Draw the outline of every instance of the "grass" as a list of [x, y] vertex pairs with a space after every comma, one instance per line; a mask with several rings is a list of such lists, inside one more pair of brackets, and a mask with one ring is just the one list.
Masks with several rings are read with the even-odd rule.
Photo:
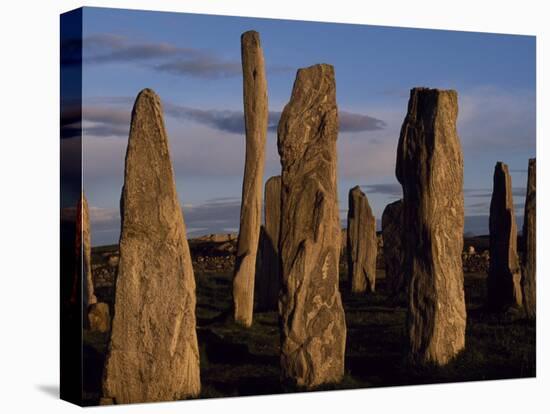
[[[408, 358], [408, 341], [405, 328], [406, 308], [404, 303], [389, 299], [385, 292], [383, 271], [381, 271], [376, 293], [371, 295], [351, 295], [348, 291], [346, 281], [342, 279], [341, 288], [347, 323], [346, 372], [342, 383], [324, 386], [320, 389], [346, 389], [464, 381], [489, 380], [535, 376], [535, 324], [512, 314], [498, 315], [487, 313], [484, 307], [486, 276], [479, 274], [465, 274], [465, 287], [468, 315], [466, 349], [445, 367], [413, 365]], [[267, 394], [300, 391], [283, 387], [280, 382], [279, 361], [279, 326], [276, 312], [255, 313], [253, 326], [248, 329], [233, 323], [231, 311], [231, 272], [206, 272], [197, 274], [197, 330], [200, 350], [202, 398]], [[99, 398], [102, 366], [108, 336], [85, 333], [84, 340], [88, 371], [85, 391], [92, 404]]]

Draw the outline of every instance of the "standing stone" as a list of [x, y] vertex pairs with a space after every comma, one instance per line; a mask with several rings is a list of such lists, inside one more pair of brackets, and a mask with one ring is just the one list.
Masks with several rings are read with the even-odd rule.
[[176, 400], [198, 395], [200, 391], [199, 358], [196, 331], [195, 310], [196, 304], [194, 275], [182, 212], [177, 194], [160, 100], [152, 90], [145, 89], [139, 93], [133, 108], [126, 158], [124, 182], [121, 199], [121, 222], [120, 253], [111, 338], [103, 379], [103, 401], [111, 400], [116, 403], [135, 403], [153, 401]]
[[349, 191], [349, 199], [347, 237], [348, 277], [352, 293], [374, 292], [375, 288], [376, 274], [376, 267], [377, 249], [378, 241], [376, 233], [376, 221], [366, 196], [361, 190], [359, 186], [356, 186]]
[[524, 214], [523, 235], [522, 235], [524, 247], [523, 265], [521, 282], [524, 306], [525, 311], [528, 318], [533, 319], [536, 317], [536, 159], [529, 159], [528, 172], [528, 179]]
[[97, 299], [94, 293], [94, 289], [91, 262], [91, 239], [89, 215], [88, 204], [83, 192], [77, 206], [77, 229], [76, 236], [77, 264], [80, 268], [82, 273], [83, 287], [83, 300], [84, 310], [87, 311], [88, 307], [97, 303]]
[[94, 288], [92, 272], [91, 255], [91, 241], [90, 222], [88, 204], [84, 194], [81, 195], [82, 223], [82, 237], [83, 259], [83, 267], [85, 286], [85, 295], [87, 306], [97, 303], [97, 299], [94, 293]]
[[507, 165], [501, 162], [497, 162], [494, 172], [493, 191], [490, 207], [490, 259], [488, 277], [488, 301], [490, 309], [500, 311], [506, 310], [511, 307], [521, 307], [522, 303], [521, 284], [521, 273], [517, 251], [517, 226], [514, 209], [511, 179]]
[[91, 237], [89, 211], [87, 201], [83, 193], [82, 193], [78, 208], [78, 215], [81, 228], [79, 232], [82, 263], [82, 267], [84, 286], [83, 296], [85, 313], [87, 316], [87, 327], [92, 331], [105, 332], [109, 331], [111, 322], [110, 318], [108, 305], [105, 303], [98, 302], [94, 292], [94, 284], [92, 272], [91, 249]]
[[382, 217], [383, 251], [385, 270], [386, 285], [391, 296], [395, 296], [406, 293], [407, 288], [404, 269], [403, 247], [402, 243], [404, 227], [403, 226], [403, 201], [399, 200], [387, 205], [383, 212]]
[[243, 182], [239, 233], [233, 283], [234, 318], [236, 322], [248, 327], [252, 325], [254, 298], [254, 281], [256, 270], [256, 262], [260, 231], [261, 219], [262, 192], [266, 137], [268, 124], [268, 112], [267, 85], [265, 73], [263, 53], [261, 48], [259, 33], [252, 31], [248, 31], [243, 34], [241, 38], [244, 102], [244, 112], [246, 136], [246, 155]]
[[321, 64], [298, 70], [290, 101], [283, 110], [278, 127], [278, 146], [282, 167], [282, 192], [281, 229], [279, 247], [282, 269], [282, 287], [279, 306], [282, 333], [281, 338], [281, 372], [283, 381], [308, 388], [339, 381], [343, 378], [346, 335], [345, 319], [339, 288], [339, 257], [341, 232], [337, 196], [337, 163], [336, 142], [338, 131], [338, 117], [335, 92], [334, 68], [330, 65]]
[[404, 230], [405, 276], [409, 284], [408, 330], [413, 360], [444, 365], [465, 347], [466, 314], [464, 292], [464, 280], [461, 256], [463, 245], [464, 211], [463, 182], [463, 157], [456, 126], [458, 110], [457, 95], [455, 91], [423, 88], [415, 88], [411, 90], [407, 114], [401, 130], [397, 155], [396, 175], [403, 188], [403, 218]]
[[276, 310], [277, 308], [281, 277], [278, 248], [281, 214], [281, 176], [275, 176], [268, 179], [265, 185], [264, 217], [265, 223], [261, 239], [261, 268], [257, 275], [258, 281], [257, 291], [258, 295], [257, 300], [257, 308], [261, 310]]
[[341, 241], [341, 247], [340, 245], [341, 255], [342, 259], [346, 259], [344, 258], [344, 254], [347, 254], [347, 228], [342, 228], [341, 231], [341, 237], [340, 235]]

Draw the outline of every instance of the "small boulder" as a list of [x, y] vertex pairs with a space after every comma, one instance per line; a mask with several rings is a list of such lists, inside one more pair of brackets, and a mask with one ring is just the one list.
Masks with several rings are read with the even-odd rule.
[[89, 325], [91, 331], [104, 333], [109, 331], [111, 326], [111, 322], [109, 308], [107, 304], [103, 302], [98, 302], [91, 305], [89, 309], [88, 315]]

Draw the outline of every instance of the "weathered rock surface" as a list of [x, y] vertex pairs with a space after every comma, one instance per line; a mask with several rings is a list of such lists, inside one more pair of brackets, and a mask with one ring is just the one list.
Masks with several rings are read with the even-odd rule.
[[456, 91], [421, 88], [413, 88], [411, 92], [406, 116], [401, 131], [397, 155], [396, 175], [403, 188], [403, 216], [404, 228], [405, 276], [409, 282], [408, 327], [412, 358], [420, 362], [430, 362], [442, 365], [446, 363], [465, 347], [466, 316], [462, 262], [464, 215], [463, 182], [463, 157], [456, 126], [458, 110]]
[[95, 331], [104, 333], [109, 331], [111, 326], [111, 322], [109, 308], [108, 303], [99, 302], [90, 306], [88, 314], [89, 323], [91, 331]]
[[383, 251], [385, 270], [386, 284], [391, 295], [395, 296], [407, 293], [407, 284], [405, 279], [403, 249], [402, 240], [404, 236], [403, 217], [403, 201], [399, 200], [387, 205], [384, 210], [382, 216]]
[[126, 158], [124, 182], [121, 199], [121, 223], [120, 252], [111, 338], [103, 379], [103, 397], [116, 403], [134, 403], [152, 401], [175, 400], [198, 395], [200, 391], [199, 360], [196, 331], [195, 310], [196, 304], [195, 283], [182, 212], [178, 199], [160, 101], [152, 90], [146, 89], [139, 93], [133, 108]]
[[536, 317], [536, 159], [529, 159], [528, 170], [528, 177], [526, 197], [524, 212], [523, 236], [524, 252], [522, 267], [522, 277], [521, 281], [523, 302], [525, 311], [528, 318], [533, 319]]
[[256, 263], [260, 232], [263, 176], [265, 155], [265, 146], [268, 124], [268, 108], [267, 89], [263, 53], [261, 48], [259, 34], [253, 31], [249, 31], [242, 35], [241, 42], [244, 100], [244, 110], [246, 137], [246, 156], [243, 183], [239, 233], [233, 285], [234, 318], [236, 322], [246, 326], [251, 326], [253, 318], [254, 294], [254, 285], [256, 270]]
[[366, 195], [362, 192], [359, 186], [356, 186], [349, 191], [349, 199], [347, 235], [348, 279], [350, 284], [350, 288], [353, 293], [374, 292], [376, 279], [376, 265], [378, 242], [376, 231], [376, 220], [373, 214]]
[[[82, 266], [82, 276], [84, 289], [83, 293], [84, 309], [87, 310], [89, 306], [97, 303], [97, 299], [94, 293], [94, 286], [92, 273], [91, 252], [91, 241], [90, 224], [88, 204], [84, 195], [82, 192], [77, 209], [77, 217], [79, 221], [77, 224], [77, 242], [78, 256], [81, 260], [77, 260], [77, 266]], [[80, 224], [80, 230], [78, 228]]]
[[261, 266], [257, 276], [257, 292], [258, 296], [256, 301], [258, 310], [276, 310], [277, 308], [281, 277], [278, 248], [281, 216], [281, 176], [275, 176], [268, 179], [265, 185], [264, 206], [264, 214], [265, 222], [262, 235], [260, 239], [261, 243]]
[[517, 250], [517, 227], [514, 209], [511, 178], [506, 164], [497, 161], [494, 172], [493, 189], [490, 208], [490, 220], [489, 224], [490, 234], [490, 261], [488, 277], [488, 301], [490, 309], [502, 311], [514, 306], [521, 307], [522, 303], [521, 284], [521, 272]]
[[281, 228], [279, 248], [282, 268], [282, 287], [279, 306], [282, 333], [281, 342], [281, 372], [283, 380], [308, 388], [339, 381], [343, 378], [346, 335], [345, 319], [339, 288], [339, 257], [341, 232], [337, 199], [337, 163], [336, 142], [338, 131], [338, 117], [335, 93], [334, 69], [331, 65], [321, 64], [298, 70], [290, 101], [284, 108], [278, 127], [278, 145], [282, 168], [281, 191], [282, 195]]

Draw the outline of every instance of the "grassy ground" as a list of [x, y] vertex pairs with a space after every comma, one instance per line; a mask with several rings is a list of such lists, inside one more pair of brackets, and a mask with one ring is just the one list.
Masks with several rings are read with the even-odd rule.
[[[485, 293], [485, 275], [466, 274], [465, 288], [468, 306], [467, 349], [445, 368], [430, 366], [419, 367], [409, 363], [407, 354], [408, 344], [405, 327], [406, 315], [405, 303], [394, 302], [386, 297], [383, 277], [377, 283], [378, 292], [372, 295], [351, 296], [343, 282], [341, 287], [347, 322], [346, 374], [343, 382], [326, 388], [338, 389], [372, 387], [525, 377], [535, 376], [535, 325], [511, 314], [498, 316], [486, 313], [483, 308]], [[232, 395], [248, 395], [284, 392], [279, 383], [278, 351], [278, 321], [276, 312], [256, 313], [252, 329], [242, 328], [233, 323], [229, 314], [231, 285], [230, 275], [199, 274], [197, 315], [199, 323], [199, 341], [201, 345], [201, 369], [204, 397]]]
[[[324, 387], [324, 389], [341, 389], [526, 377], [535, 376], [535, 324], [524, 320], [514, 314], [498, 315], [488, 314], [483, 308], [485, 293], [485, 275], [465, 274], [465, 283], [468, 317], [466, 350], [444, 368], [429, 366], [420, 367], [410, 364], [407, 357], [408, 342], [405, 329], [406, 305], [392, 300], [386, 296], [383, 275], [381, 270], [380, 278], [377, 282], [377, 294], [356, 296], [350, 295], [344, 280], [341, 287], [347, 323], [346, 374], [341, 384]], [[297, 391], [282, 388], [279, 379], [279, 332], [276, 312], [255, 313], [253, 328], [245, 329], [233, 323], [231, 315], [231, 273], [206, 272], [197, 274], [197, 318], [201, 365], [202, 398], [214, 397], [265, 394]], [[99, 397], [102, 365], [108, 336], [84, 332], [87, 379], [85, 387], [90, 404]]]

